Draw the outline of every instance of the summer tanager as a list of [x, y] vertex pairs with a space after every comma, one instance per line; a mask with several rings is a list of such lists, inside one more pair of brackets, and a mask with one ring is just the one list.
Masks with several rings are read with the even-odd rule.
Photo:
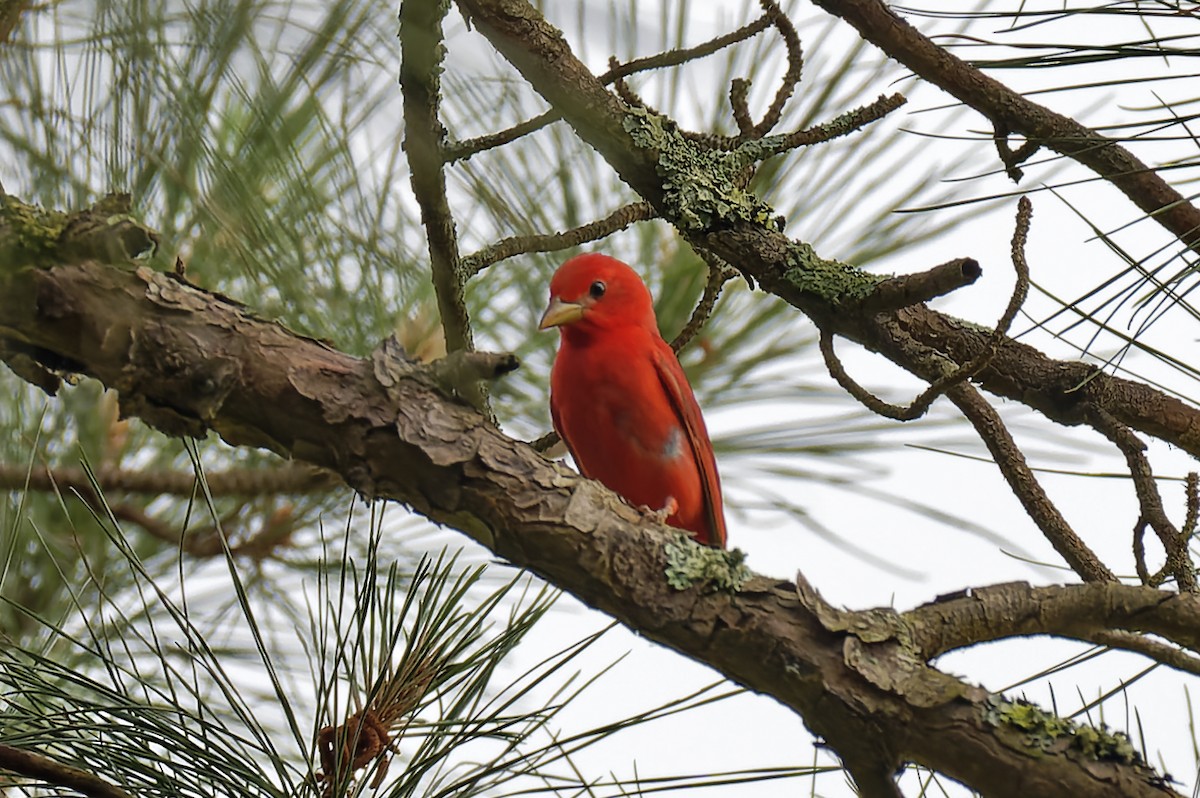
[[630, 503], [658, 512], [669, 525], [694, 533], [696, 541], [722, 549], [727, 544], [722, 499], [714, 453], [697, 402], [675, 354], [659, 334], [650, 293], [638, 275], [626, 264], [602, 254], [583, 254], [564, 262], [550, 281], [550, 303], [540, 321], [539, 330], [557, 326], [562, 337], [551, 375], [551, 412], [554, 426], [584, 476], [600, 481]]

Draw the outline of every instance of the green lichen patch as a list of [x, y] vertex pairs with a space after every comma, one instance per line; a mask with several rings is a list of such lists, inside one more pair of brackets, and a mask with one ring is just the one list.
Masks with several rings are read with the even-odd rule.
[[844, 300], [860, 301], [871, 295], [875, 289], [887, 276], [869, 273], [851, 265], [837, 261], [821, 258], [809, 244], [802, 242], [792, 242], [787, 256], [788, 267], [784, 274], [787, 280], [804, 292], [816, 295], [835, 305]]
[[1115, 762], [1126, 765], [1145, 765], [1142, 756], [1133, 746], [1127, 735], [1121, 732], [1112, 732], [1103, 727], [1083, 726], [1069, 719], [1059, 717], [1023, 700], [1009, 701], [998, 695], [989, 695], [984, 708], [984, 720], [998, 729], [1015, 730], [1020, 734], [1025, 745], [1039, 752], [1074, 751], [1089, 760]]
[[726, 550], [700, 545], [688, 538], [682, 536], [666, 545], [667, 565], [665, 572], [668, 583], [673, 589], [681, 591], [696, 586], [706, 586], [715, 591], [737, 593], [750, 577], [751, 572], [744, 562], [746, 554], [738, 549]]
[[101, 199], [91, 207], [70, 214], [46, 210], [36, 205], [25, 203], [12, 196], [0, 196], [0, 265], [11, 268], [19, 268], [50, 260], [76, 262], [84, 260], [95, 260], [120, 266], [133, 258], [153, 254], [158, 242], [158, 236], [128, 215], [132, 201], [128, 194], [112, 194]]
[[25, 203], [10, 195], [0, 196], [0, 259], [7, 268], [20, 268], [54, 252], [67, 221], [67, 214], [45, 210], [39, 206]]
[[[655, 152], [657, 171], [662, 180], [667, 219], [687, 234], [708, 233], [745, 223], [778, 231], [783, 230], [783, 221], [768, 204], [750, 191], [739, 186], [739, 176], [746, 167], [779, 151], [773, 142], [749, 141], [732, 151], [705, 148], [684, 137], [671, 120], [642, 108], [630, 108], [622, 124], [636, 145]], [[869, 296], [885, 277], [868, 273], [848, 264], [821, 258], [810, 245], [802, 242], [790, 242], [785, 275], [800, 291], [813, 294], [832, 304], [837, 304], [844, 300], [857, 301]]]
[[631, 108], [623, 121], [623, 127], [637, 145], [656, 152], [658, 174], [662, 178], [668, 219], [686, 233], [697, 233], [726, 228], [738, 223], [769, 225], [781, 230], [782, 222], [770, 206], [751, 192], [738, 186], [738, 174], [750, 162], [746, 153], [706, 149], [685, 138], [671, 120], [641, 108]]

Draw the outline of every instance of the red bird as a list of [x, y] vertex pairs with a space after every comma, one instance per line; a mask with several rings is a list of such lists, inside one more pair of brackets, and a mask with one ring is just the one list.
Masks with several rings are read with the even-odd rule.
[[639, 276], [626, 264], [602, 254], [583, 254], [564, 262], [550, 282], [550, 303], [540, 321], [539, 330], [558, 326], [562, 341], [551, 374], [551, 412], [554, 425], [584, 476], [600, 481], [632, 504], [663, 513], [667, 524], [693, 532], [698, 542], [722, 549], [727, 544], [722, 499], [714, 453], [697, 403], [677, 358], [658, 330], [651, 295]]

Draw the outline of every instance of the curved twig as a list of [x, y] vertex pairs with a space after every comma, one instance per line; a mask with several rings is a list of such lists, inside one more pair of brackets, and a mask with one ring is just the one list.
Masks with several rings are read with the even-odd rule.
[[718, 257], [708, 253], [700, 253], [708, 266], [709, 274], [703, 293], [689, 320], [680, 332], [670, 343], [671, 348], [677, 353], [687, 346], [708, 320], [725, 284], [733, 277], [734, 271]]
[[[727, 47], [750, 38], [772, 26], [770, 17], [764, 14], [746, 25], [691, 48], [680, 48], [619, 64], [597, 77], [602, 84], [606, 85], [638, 72], [677, 66], [715, 53]], [[446, 145], [443, 149], [443, 156], [447, 164], [468, 158], [479, 152], [505, 145], [561, 119], [561, 114], [554, 108], [502, 131]]]
[[[1135, 557], [1140, 578], [1146, 575], [1140, 527], [1144, 523], [1154, 530], [1164, 548], [1166, 555], [1164, 570], [1172, 575], [1181, 590], [1193, 591], [1197, 589], [1195, 570], [1188, 552], [1189, 536], [1181, 533], [1166, 515], [1149, 462], [1145, 455], [1145, 444], [1127, 427], [1102, 410], [1097, 409], [1090, 412], [1089, 423], [1119, 449], [1125, 457], [1134, 486], [1140, 509], [1139, 530], [1135, 532]], [[1148, 577], [1145, 584], [1156, 584], [1156, 577]]]
[[608, 236], [636, 222], [654, 218], [656, 214], [652, 206], [645, 202], [636, 202], [621, 207], [602, 219], [559, 233], [511, 237], [503, 239], [461, 260], [460, 271], [463, 279], [469, 279], [491, 265], [516, 255], [537, 252], [552, 252], [576, 246]]

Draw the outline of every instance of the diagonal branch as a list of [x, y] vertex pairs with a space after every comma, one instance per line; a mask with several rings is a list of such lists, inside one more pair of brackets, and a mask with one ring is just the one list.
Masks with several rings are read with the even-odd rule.
[[[401, 501], [434, 521], [459, 528], [514, 564], [531, 570], [660, 643], [705, 662], [751, 689], [771, 695], [797, 712], [875, 789], [887, 787], [878, 775], [910, 759], [1003, 798], [1084, 794], [1101, 798], [1163, 798], [1162, 779], [1139, 761], [1080, 760], [1078, 751], [1047, 752], [1011, 744], [1012, 731], [984, 691], [927, 666], [899, 641], [832, 629], [818, 616], [819, 606], [790, 583], [752, 577], [736, 594], [695, 588], [678, 591], [667, 580], [669, 546], [682, 547], [686, 557], [725, 556], [679, 540], [677, 533], [653, 523], [598, 484], [556, 465], [492, 427], [477, 412], [441, 391], [426, 365], [387, 371], [254, 317], [242, 306], [143, 267], [124, 269], [89, 262], [40, 268], [0, 268], [0, 335], [17, 338], [52, 363], [71, 362], [119, 392], [121, 409], [171, 434], [202, 435], [211, 428], [232, 444], [262, 446], [336, 472], [362, 495]], [[1175, 605], [1176, 623], [1182, 623], [1188, 608]]]
[[1076, 573], [1089, 582], [1116, 581], [1116, 577], [1098, 558], [1069, 525], [1040, 485], [997, 411], [969, 384], [960, 383], [949, 387], [946, 395], [960, 410], [976, 430], [1022, 506], [1050, 543]]
[[438, 117], [441, 61], [444, 55], [441, 22], [446, 7], [439, 3], [409, 1], [401, 3], [400, 20], [400, 38], [402, 55], [400, 82], [404, 103], [404, 149], [408, 159], [413, 190], [419, 205], [428, 240], [431, 270], [448, 351], [471, 350], [473, 346], [470, 322], [465, 302], [463, 280], [459, 272], [459, 255], [453, 217], [448, 204], [443, 161], [439, 144], [447, 135]]
[[0, 744], [0, 770], [5, 770], [52, 785], [72, 790], [90, 798], [133, 798], [128, 792], [89, 772], [57, 761], [37, 753], [5, 745]]
[[[938, 86], [992, 120], [1000, 137], [1011, 131], [1023, 135], [1032, 144], [1046, 146], [1081, 163], [1121, 190], [1135, 205], [1195, 251], [1200, 251], [1200, 211], [1156, 173], [1119, 143], [1026, 98], [935, 44], [880, 0], [814, 0], [819, 7], [853, 25], [861, 36], [926, 80]], [[1005, 159], [1006, 166], [1013, 166], [1018, 155]]]

